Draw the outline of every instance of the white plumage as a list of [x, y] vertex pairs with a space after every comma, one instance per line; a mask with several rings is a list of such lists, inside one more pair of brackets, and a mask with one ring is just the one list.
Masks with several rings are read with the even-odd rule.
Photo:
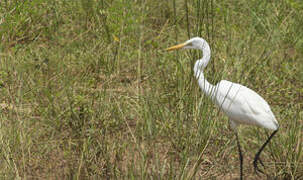
[[266, 128], [272, 130], [278, 130], [278, 123], [267, 102], [259, 95], [254, 91], [242, 85], [235, 83], [229, 82], [231, 81], [221, 80], [215, 87], [215, 101], [218, 106], [222, 109], [231, 120], [231, 124], [233, 128], [240, 124], [255, 125]]

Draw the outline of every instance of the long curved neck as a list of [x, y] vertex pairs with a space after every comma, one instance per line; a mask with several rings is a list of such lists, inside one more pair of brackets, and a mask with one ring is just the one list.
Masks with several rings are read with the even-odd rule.
[[214, 86], [207, 81], [204, 76], [204, 74], [203, 72], [210, 60], [211, 52], [210, 53], [210, 48], [207, 42], [205, 40], [201, 47], [198, 48], [203, 51], [203, 58], [197, 61], [196, 62], [194, 68], [195, 77], [197, 78], [199, 86], [206, 95], [209, 96], [213, 93], [214, 89]]
[[[215, 89], [214, 90], [214, 85], [213, 85], [207, 81], [207, 80], [204, 76], [203, 70], [199, 70], [195, 71], [195, 77], [197, 78], [199, 86], [206, 95], [209, 96], [213, 94]], [[196, 64], [199, 63], [200, 60], [196, 62]]]

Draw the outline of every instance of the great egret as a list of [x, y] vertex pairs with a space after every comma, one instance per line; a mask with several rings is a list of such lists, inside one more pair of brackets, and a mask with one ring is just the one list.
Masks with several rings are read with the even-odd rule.
[[239, 154], [240, 164], [240, 180], [243, 176], [243, 158], [240, 144], [237, 131], [236, 130], [238, 125], [243, 124], [260, 126], [274, 131], [269, 137], [256, 154], [253, 162], [254, 168], [256, 173], [260, 172], [264, 174], [264, 172], [258, 168], [258, 160], [264, 168], [263, 162], [259, 158], [262, 151], [272, 138], [278, 131], [279, 125], [267, 102], [258, 94], [254, 91], [240, 84], [235, 83], [225, 80], [221, 80], [217, 85], [213, 85], [208, 82], [204, 77], [203, 71], [206, 67], [210, 59], [211, 55], [210, 47], [204, 39], [199, 37], [195, 37], [183, 43], [166, 49], [168, 51], [180, 49], [200, 49], [203, 53], [203, 58], [196, 61], [194, 68], [195, 77], [197, 78], [199, 86], [206, 95], [211, 97], [211, 98], [223, 111], [229, 118], [231, 128], [235, 130], [236, 137]]

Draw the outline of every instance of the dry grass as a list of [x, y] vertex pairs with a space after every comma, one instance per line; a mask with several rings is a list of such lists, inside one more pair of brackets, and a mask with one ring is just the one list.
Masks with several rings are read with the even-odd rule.
[[[21, 1], [0, 1], [0, 95], [0, 154], [3, 159], [0, 163], [0, 177], [7, 178], [38, 179], [183, 179], [191, 178], [200, 179], [237, 179], [239, 175], [239, 163], [234, 134], [229, 128], [227, 119], [199, 89], [192, 73], [193, 62], [201, 55], [194, 51], [184, 52], [166, 53], [163, 49], [194, 36], [202, 36], [210, 42], [212, 49], [212, 60], [205, 73], [210, 82], [215, 83], [222, 79], [240, 83], [255, 90], [268, 101], [281, 126], [280, 131], [263, 153], [262, 158], [266, 166], [267, 178], [286, 179], [302, 179], [303, 175], [303, 102], [303, 78], [302, 70], [303, 38], [302, 3], [298, 1], [250, 1], [220, 2], [200, 0], [194, 1], [118, 1], [114, 0], [48, 1], [43, 0]], [[244, 126], [240, 128], [241, 140], [244, 152], [244, 169], [245, 179], [255, 179], [259, 177], [253, 172], [252, 160], [254, 154], [265, 140], [268, 132], [262, 129]]]

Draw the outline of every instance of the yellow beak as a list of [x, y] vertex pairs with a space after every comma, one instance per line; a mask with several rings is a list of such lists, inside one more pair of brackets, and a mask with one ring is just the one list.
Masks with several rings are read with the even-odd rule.
[[176, 50], [182, 48], [187, 44], [184, 43], [170, 47], [164, 50], [169, 51]]

